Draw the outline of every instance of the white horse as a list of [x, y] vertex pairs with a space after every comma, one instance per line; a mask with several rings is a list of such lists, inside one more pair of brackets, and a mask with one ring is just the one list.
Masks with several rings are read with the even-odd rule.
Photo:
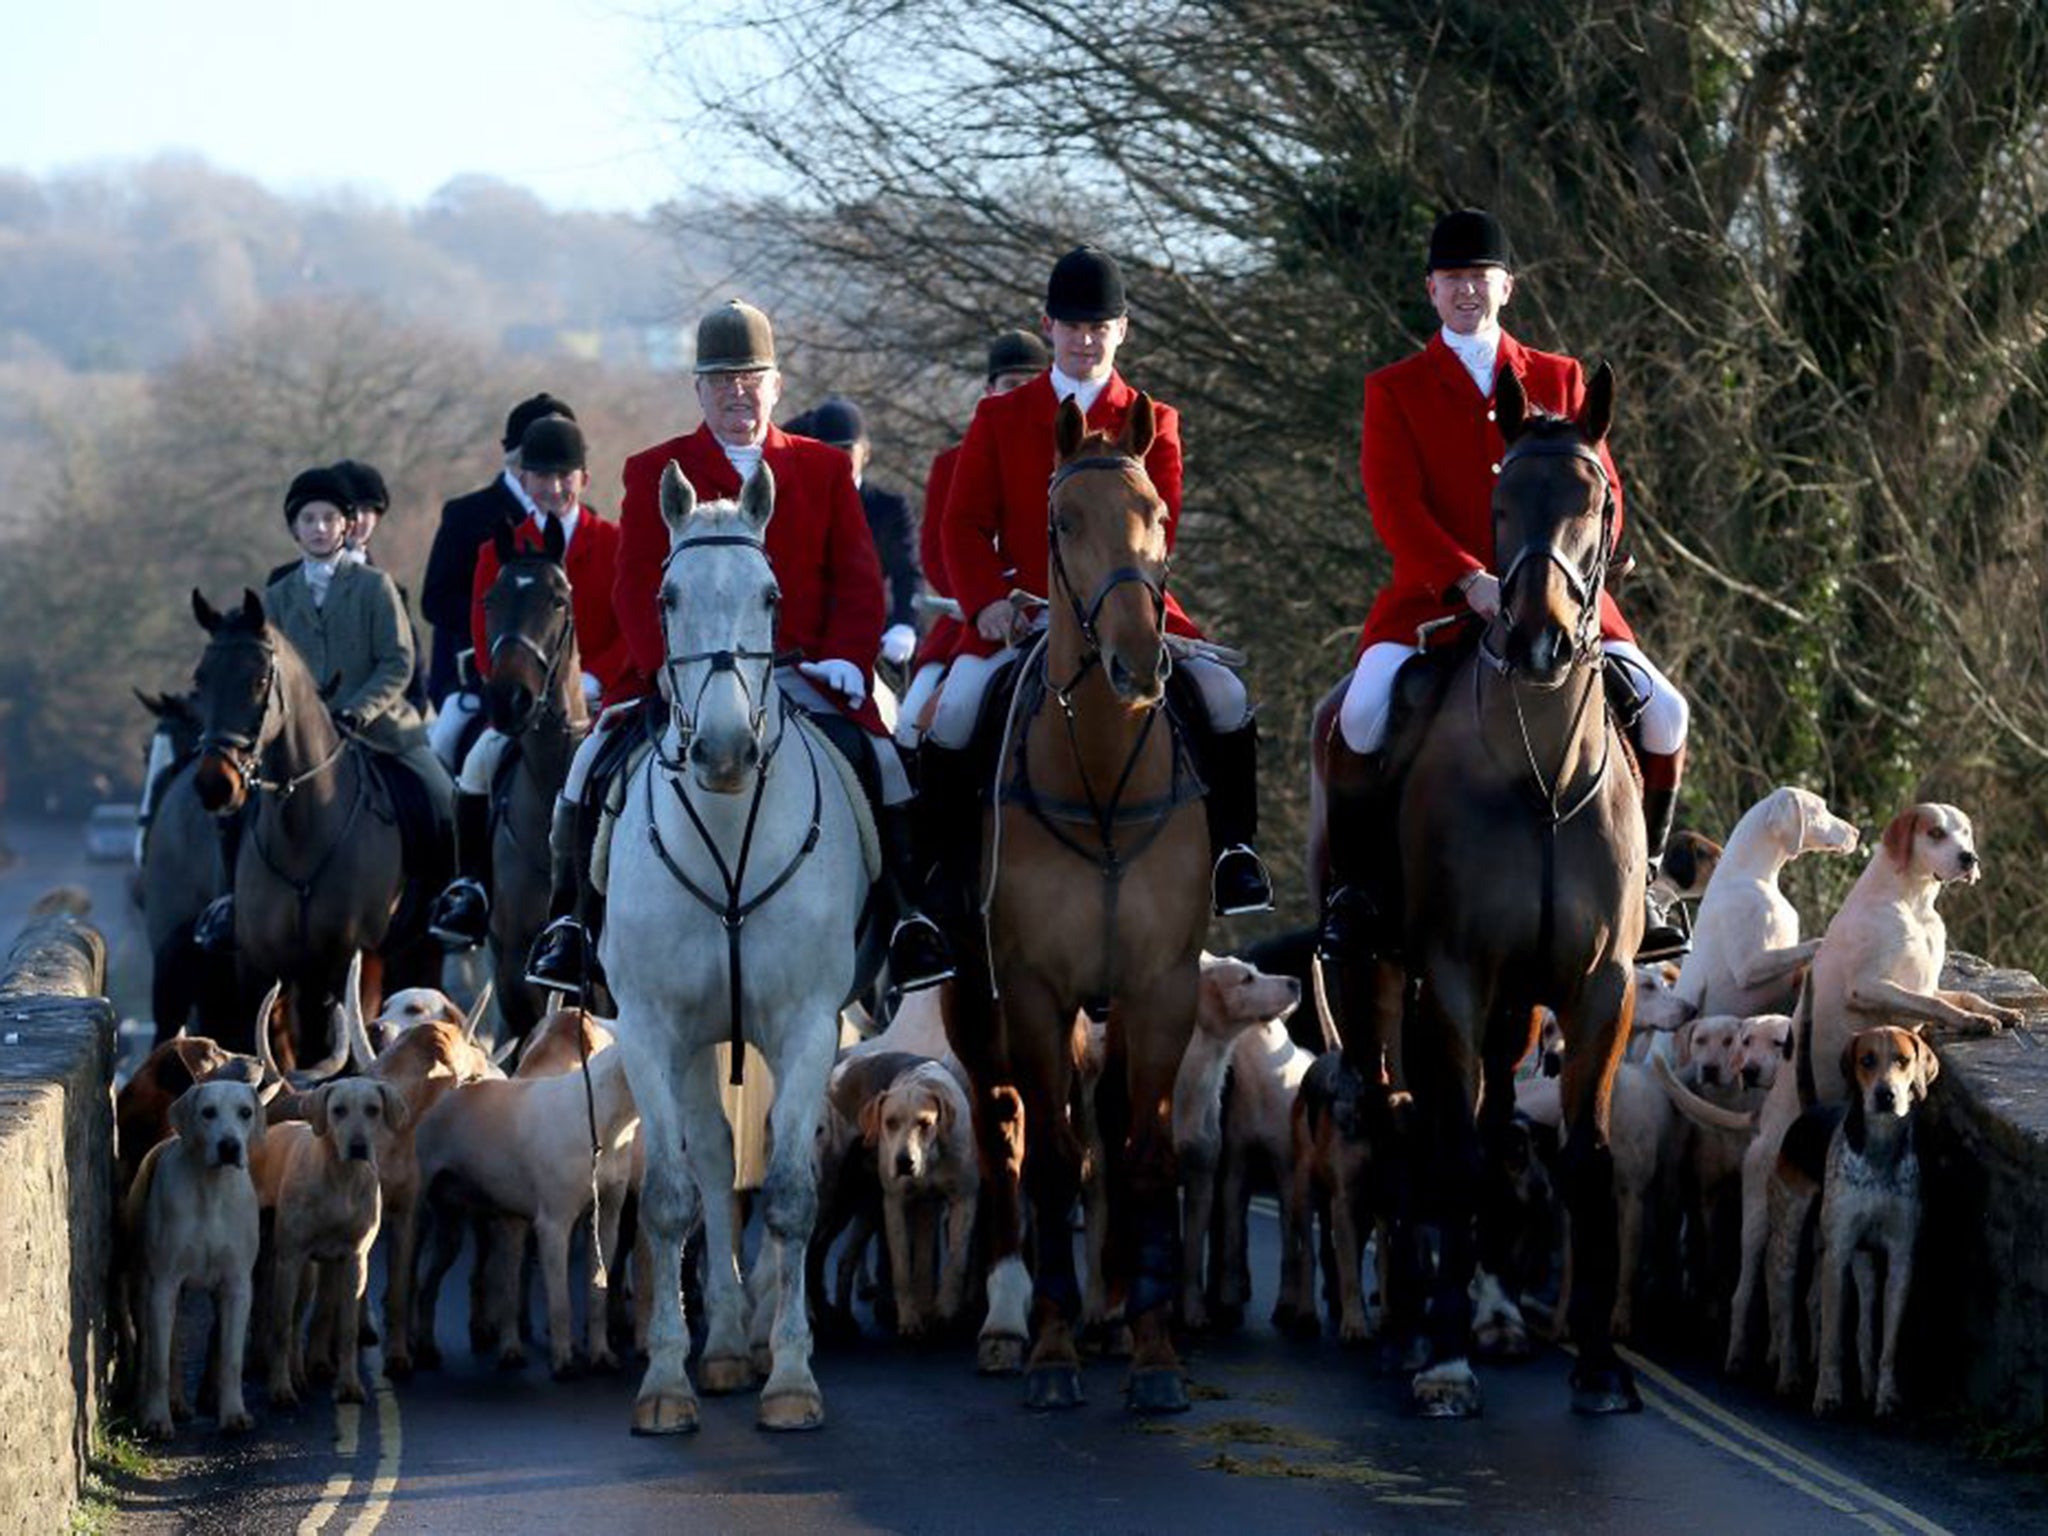
[[[649, 1337], [650, 1364], [634, 1408], [634, 1433], [683, 1434], [698, 1427], [698, 1407], [685, 1367], [689, 1344], [674, 1279], [684, 1237], [700, 1213], [706, 1225], [708, 1335], [699, 1376], [708, 1395], [747, 1389], [764, 1352], [770, 1361], [757, 1412], [763, 1428], [806, 1429], [823, 1423], [823, 1399], [813, 1375], [803, 1260], [817, 1210], [813, 1146], [838, 1037], [838, 1010], [854, 984], [856, 922], [868, 887], [859, 831], [846, 792], [773, 678], [779, 590], [762, 541], [774, 507], [774, 477], [763, 463], [734, 502], [698, 503], [674, 464], [664, 470], [659, 502], [672, 539], [660, 590], [670, 716], [656, 750], [630, 778], [613, 840], [601, 958], [619, 1009], [615, 1032], [642, 1121], [646, 1164], [639, 1218], [659, 1258]], [[766, 1059], [775, 1083], [751, 1340], [733, 1241], [734, 1152], [715, 1047], [738, 1031]]]

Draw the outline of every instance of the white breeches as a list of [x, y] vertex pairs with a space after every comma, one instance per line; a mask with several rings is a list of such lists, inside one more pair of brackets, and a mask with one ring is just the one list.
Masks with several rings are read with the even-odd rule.
[[[1384, 641], [1368, 646], [1359, 659], [1340, 708], [1339, 728], [1346, 745], [1359, 755], [1375, 752], [1384, 744], [1391, 707], [1395, 674], [1414, 653], [1412, 645]], [[1690, 709], [1684, 697], [1632, 642], [1605, 639], [1602, 650], [1624, 662], [1622, 669], [1644, 706], [1638, 729], [1643, 750], [1662, 756], [1678, 752], [1686, 741]]]
[[430, 725], [428, 738], [431, 749], [452, 775], [459, 767], [456, 756], [462, 737], [470, 723], [483, 707], [481, 694], [457, 691], [449, 694], [444, 700]]
[[925, 708], [939, 689], [947, 670], [946, 662], [930, 660], [917, 670], [905, 693], [899, 710], [895, 731], [895, 740], [906, 750], [915, 749], [921, 736], [917, 723]]
[[[576, 804], [582, 802], [592, 765], [611, 724], [618, 724], [613, 717], [643, 708], [640, 700], [630, 700], [607, 709], [577, 749], [559, 798], [565, 803]], [[865, 731], [885, 806], [906, 803], [912, 796], [911, 784], [900, 756], [886, 738], [870, 736]], [[776, 681], [785, 695], [806, 712], [824, 714], [835, 709], [809, 679], [791, 668], [781, 668], [776, 671]]]
[[[958, 656], [946, 672], [928, 736], [938, 746], [955, 751], [968, 745], [992, 677], [1012, 663], [1018, 652], [1008, 648], [989, 657]], [[1214, 732], [1224, 735], [1243, 728], [1251, 718], [1250, 699], [1241, 679], [1231, 668], [1206, 657], [1185, 657], [1175, 663], [1195, 684]]]
[[483, 796], [489, 794], [510, 738], [492, 727], [487, 727], [475, 742], [464, 759], [457, 780], [458, 793]]

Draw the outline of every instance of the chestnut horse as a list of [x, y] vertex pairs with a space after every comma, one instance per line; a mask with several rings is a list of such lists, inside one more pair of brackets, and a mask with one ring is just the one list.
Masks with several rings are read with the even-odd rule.
[[524, 977], [528, 952], [547, 915], [550, 880], [549, 835], [555, 800], [589, 725], [560, 522], [550, 518], [543, 550], [516, 548], [509, 530], [500, 528], [495, 538], [500, 570], [484, 600], [491, 673], [483, 696], [490, 725], [516, 742], [517, 762], [493, 793], [490, 931], [496, 958], [496, 990], [509, 1032], [522, 1039], [542, 1017], [543, 997]]
[[[991, 1247], [990, 1304], [978, 1351], [983, 1371], [1011, 1371], [1022, 1362], [1028, 1318], [1036, 1333], [1027, 1368], [1027, 1403], [1036, 1408], [1073, 1407], [1082, 1399], [1074, 1326], [1080, 1303], [1068, 1217], [1080, 1185], [1082, 1149], [1069, 1121], [1076, 1013], [1088, 1004], [1108, 1004], [1107, 1063], [1098, 1092], [1110, 1204], [1106, 1266], [1112, 1296], [1125, 1297], [1135, 1344], [1128, 1399], [1138, 1412], [1180, 1411], [1188, 1401], [1167, 1326], [1177, 1267], [1177, 1207], [1170, 1107], [1173, 1079], [1194, 1027], [1201, 946], [1209, 916], [1208, 837], [1197, 784], [1163, 701], [1171, 664], [1161, 625], [1168, 562], [1165, 507], [1142, 467], [1155, 430], [1152, 403], [1141, 393], [1118, 440], [1090, 433], [1073, 402], [1062, 403], [1056, 425], [1057, 466], [1049, 491], [1049, 632], [1023, 666], [1006, 736], [996, 806], [988, 815], [986, 932], [966, 935], [947, 1031], [973, 1082]], [[1020, 1193], [1029, 1196], [1035, 1261], [1028, 1279], [1022, 1260]]]
[[1612, 418], [1613, 376], [1601, 365], [1577, 421], [1529, 413], [1517, 378], [1504, 370], [1495, 403], [1506, 450], [1493, 496], [1494, 567], [1502, 572], [1500, 612], [1443, 679], [1398, 793], [1406, 965], [1416, 986], [1399, 1039], [1354, 1039], [1356, 1019], [1347, 1020], [1347, 1051], [1375, 1079], [1385, 1063], [1414, 1098], [1408, 1124], [1394, 1137], [1400, 1182], [1416, 1216], [1439, 1226], [1440, 1246], [1432, 1276], [1411, 1233], [1397, 1229], [1392, 1249], [1411, 1274], [1391, 1289], [1402, 1325], [1416, 1327], [1417, 1287], [1427, 1291], [1428, 1363], [1411, 1381], [1416, 1408], [1427, 1416], [1463, 1417], [1480, 1411], [1480, 1387], [1469, 1362], [1475, 1259], [1492, 1277], [1484, 1334], [1526, 1346], [1526, 1333], [1512, 1301], [1513, 1202], [1505, 1160], [1514, 1107], [1513, 1070], [1536, 1042], [1539, 1007], [1553, 1008], [1565, 1033], [1563, 1168], [1574, 1278], [1568, 1321], [1580, 1355], [1572, 1376], [1573, 1408], [1583, 1412], [1632, 1411], [1640, 1406], [1628, 1368], [1614, 1351], [1609, 1323], [1619, 1270], [1608, 1103], [1635, 1007], [1632, 962], [1642, 930], [1646, 853], [1639, 789], [1619, 727], [1605, 708], [1598, 614], [1615, 532], [1613, 490], [1598, 451]]
[[[366, 749], [347, 742], [334, 723], [313, 677], [289, 638], [268, 623], [259, 597], [246, 589], [241, 609], [217, 613], [195, 588], [192, 609], [210, 637], [195, 674], [194, 701], [201, 720], [200, 755], [192, 778], [199, 801], [214, 816], [237, 815], [253, 799], [233, 872], [236, 949], [245, 988], [282, 980], [296, 1039], [286, 1038], [283, 1066], [310, 1059], [332, 1037], [350, 960], [359, 951], [371, 956], [385, 943], [403, 884], [400, 837], [386, 793], [376, 780]], [[366, 1006], [374, 1012], [381, 994], [381, 964], [365, 968]]]

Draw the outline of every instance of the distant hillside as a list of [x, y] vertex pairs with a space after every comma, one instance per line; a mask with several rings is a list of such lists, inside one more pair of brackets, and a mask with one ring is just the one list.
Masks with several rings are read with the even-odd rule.
[[368, 295], [393, 318], [423, 321], [507, 353], [658, 366], [675, 360], [676, 316], [687, 314], [722, 271], [721, 253], [692, 237], [679, 249], [675, 210], [641, 217], [551, 210], [525, 190], [485, 177], [461, 177], [444, 186], [424, 207], [408, 210], [343, 194], [292, 199], [188, 157], [168, 157], [135, 168], [37, 178], [0, 169], [0, 363], [92, 373], [152, 372], [203, 342], [247, 323], [274, 301]]

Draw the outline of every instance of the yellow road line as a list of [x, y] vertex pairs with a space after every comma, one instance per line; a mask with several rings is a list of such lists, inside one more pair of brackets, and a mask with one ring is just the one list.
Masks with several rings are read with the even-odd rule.
[[1627, 1348], [1618, 1351], [1637, 1372], [1689, 1406], [1811, 1476], [1831, 1484], [1850, 1497], [1872, 1506], [1921, 1536], [1951, 1536], [1944, 1526], [1910, 1509], [1850, 1475], [1837, 1470], [1795, 1448], [1715, 1402], [1661, 1368]]
[[344, 1536], [371, 1536], [388, 1512], [391, 1497], [396, 1488], [402, 1449], [402, 1427], [397, 1395], [379, 1367], [376, 1376], [376, 1400], [378, 1416], [379, 1457], [364, 1506], [347, 1530]]
[[348, 1466], [357, 1453], [361, 1408], [354, 1404], [338, 1404], [336, 1408], [336, 1431], [335, 1453], [342, 1461], [342, 1466], [327, 1479], [320, 1499], [299, 1524], [297, 1536], [317, 1536], [335, 1515], [351, 1490], [353, 1478]]

